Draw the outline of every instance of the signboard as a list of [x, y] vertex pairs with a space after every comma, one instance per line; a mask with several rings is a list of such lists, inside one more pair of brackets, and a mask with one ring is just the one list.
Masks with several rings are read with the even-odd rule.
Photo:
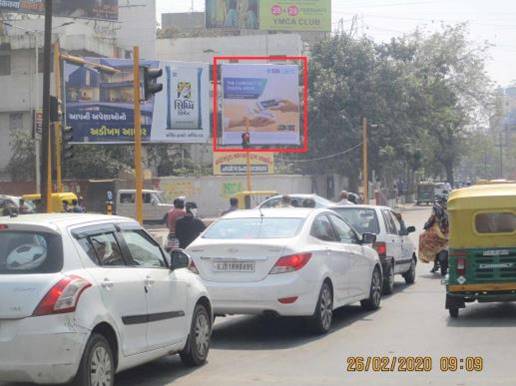
[[[213, 175], [243, 175], [247, 174], [247, 153], [243, 152], [242, 153], [232, 152], [215, 152], [213, 160]], [[252, 174], [257, 175], [262, 174], [274, 174], [274, 153], [249, 153]]]
[[298, 65], [250, 64], [221, 64], [222, 92], [223, 96], [222, 109], [222, 145], [242, 145], [242, 135], [248, 130], [250, 134], [250, 145], [299, 145], [301, 141], [300, 132], [299, 70]]
[[285, 31], [312, 31], [331, 32], [331, 0], [206, 0], [206, 28], [253, 29]]
[[42, 109], [37, 109], [33, 111], [33, 138], [38, 139], [40, 139], [42, 134], [43, 128], [43, 113]]
[[[100, 64], [111, 68], [115, 71], [107, 72], [90, 65], [78, 65], [65, 62], [64, 72], [66, 111], [66, 125], [73, 127], [74, 143], [94, 143], [113, 144], [132, 143], [134, 139], [133, 61], [124, 59], [86, 58], [86, 62]], [[164, 90], [148, 101], [142, 102], [142, 141], [149, 143], [206, 143], [209, 138], [209, 83], [208, 66], [203, 64], [176, 62], [142, 61], [142, 65], [163, 68], [163, 77], [158, 80], [164, 84]]]
[[[78, 18], [82, 18], [106, 20], [118, 20], [118, 0], [53, 0], [53, 12], [54, 16]], [[44, 14], [45, 0], [0, 0], [0, 11], [5, 12], [15, 12], [37, 14]]]

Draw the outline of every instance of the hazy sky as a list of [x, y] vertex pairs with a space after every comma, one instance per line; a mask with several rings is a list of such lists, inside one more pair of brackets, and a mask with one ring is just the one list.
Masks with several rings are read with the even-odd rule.
[[[488, 41], [496, 46], [490, 50], [491, 60], [488, 64], [488, 71], [492, 78], [502, 85], [506, 85], [512, 81], [516, 81], [516, 0], [332, 0], [334, 29], [340, 19], [344, 19], [344, 28], [349, 29], [353, 15], [358, 15], [360, 30], [377, 40], [387, 40], [393, 36], [413, 31], [418, 26], [425, 26], [429, 29], [434, 29], [440, 26], [441, 22], [454, 23], [466, 21], [470, 23], [471, 39], [477, 42]], [[163, 12], [183, 12], [192, 10], [192, 0], [157, 0], [158, 15]], [[204, 0], [193, 0], [194, 11], [204, 11]]]

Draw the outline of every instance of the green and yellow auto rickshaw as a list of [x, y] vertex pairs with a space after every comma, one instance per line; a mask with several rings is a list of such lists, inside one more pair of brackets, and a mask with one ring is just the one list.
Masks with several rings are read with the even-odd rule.
[[446, 281], [446, 307], [453, 318], [458, 317], [459, 309], [464, 308], [466, 302], [493, 302], [516, 301], [516, 183], [496, 182], [484, 183], [453, 191], [449, 197], [448, 208], [450, 223], [449, 248], [449, 275]]
[[435, 189], [436, 185], [432, 182], [421, 182], [417, 185], [417, 189], [416, 204], [419, 205], [425, 203], [428, 205], [433, 203], [435, 199]]

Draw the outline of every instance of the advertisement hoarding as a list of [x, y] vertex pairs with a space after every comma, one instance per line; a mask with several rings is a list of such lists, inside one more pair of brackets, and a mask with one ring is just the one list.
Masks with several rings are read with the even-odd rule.
[[[107, 20], [118, 20], [118, 15], [119, 11], [118, 0], [53, 0], [53, 16], [80, 18]], [[0, 0], [0, 11], [5, 12], [15, 12], [37, 14], [44, 14], [45, 0]]]
[[310, 31], [331, 32], [331, 0], [206, 0], [206, 28], [213, 28], [274, 30], [279, 31]]
[[[113, 144], [132, 143], [134, 139], [133, 61], [124, 59], [86, 58], [86, 62], [99, 64], [113, 68], [114, 72], [101, 71], [91, 65], [78, 65], [65, 62], [64, 70], [66, 125], [73, 127], [74, 143], [96, 143]], [[175, 62], [142, 61], [142, 65], [163, 68], [163, 77], [159, 80], [164, 86], [163, 90], [148, 101], [142, 102], [142, 141], [149, 143], [206, 143], [209, 138], [209, 83], [208, 66], [203, 64]]]
[[298, 65], [252, 64], [221, 64], [222, 102], [222, 145], [242, 145], [242, 135], [248, 131], [250, 135], [250, 145], [300, 145], [301, 141], [300, 130], [299, 70]]
[[[247, 174], [247, 153], [225, 152], [214, 153], [213, 164], [213, 175], [243, 175]], [[252, 175], [259, 175], [274, 174], [274, 154], [270, 153], [249, 153]]]

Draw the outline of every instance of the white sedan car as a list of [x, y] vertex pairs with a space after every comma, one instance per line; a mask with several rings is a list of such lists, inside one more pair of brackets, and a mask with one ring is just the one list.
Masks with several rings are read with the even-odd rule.
[[55, 214], [51, 215], [29, 215], [16, 218], [0, 217], [0, 382], [65, 383], [72, 380], [78, 386], [113, 386], [115, 373], [172, 353], [179, 353], [187, 365], [201, 365], [207, 358], [210, 342], [212, 318], [211, 303], [206, 289], [199, 278], [186, 269], [189, 263], [188, 256], [180, 250], [170, 255], [170, 262], [160, 247], [134, 220], [120, 217], [82, 214]]
[[378, 309], [381, 300], [382, 270], [377, 252], [368, 245], [375, 240], [374, 235], [368, 234], [360, 236], [343, 220], [333, 212], [325, 209], [293, 209], [289, 208], [240, 211], [230, 213], [210, 226], [187, 250], [192, 257], [192, 269], [200, 274], [211, 296], [215, 314], [251, 314], [272, 313], [284, 316], [311, 316], [315, 331], [325, 333], [330, 329], [333, 309], [359, 301], [368, 309]]
[[394, 285], [395, 275], [402, 275], [408, 285], [415, 283], [417, 258], [415, 245], [409, 237], [410, 233], [415, 232], [415, 227], [411, 226], [406, 226], [400, 214], [396, 212], [391, 208], [384, 206], [356, 205], [349, 205], [345, 206], [338, 206], [330, 208], [336, 212], [359, 232], [366, 232], [376, 234], [376, 241], [373, 246], [377, 251], [381, 259], [384, 275], [384, 286], [383, 290], [385, 294], [391, 294], [394, 289]]

